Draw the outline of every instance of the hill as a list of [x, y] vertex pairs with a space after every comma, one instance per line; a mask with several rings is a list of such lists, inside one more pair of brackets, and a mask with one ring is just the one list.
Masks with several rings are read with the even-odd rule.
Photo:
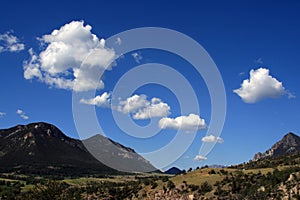
[[[115, 174], [120, 172], [104, 164], [91, 155], [84, 145], [82, 141], [68, 137], [53, 125], [41, 122], [39, 123], [33, 123], [26, 125], [20, 125], [7, 129], [0, 130], [0, 172], [6, 172], [31, 173], [45, 175], [68, 175], [101, 174]], [[132, 166], [126, 167], [123, 154], [125, 155], [129, 154], [140, 160], [136, 161], [134, 164], [141, 167], [135, 169], [135, 173], [145, 166], [146, 161], [133, 150], [102, 136], [98, 135], [85, 141], [86, 142], [99, 142], [100, 138], [103, 142], [96, 145], [106, 152], [104, 156], [116, 154], [115, 155], [113, 160], [124, 165], [122, 169], [127, 169]], [[151, 166], [155, 169], [150, 163], [146, 166]]]
[[166, 174], [174, 175], [181, 174], [182, 173], [182, 169], [181, 171], [180, 169], [176, 167], [173, 167], [169, 169], [164, 172]]

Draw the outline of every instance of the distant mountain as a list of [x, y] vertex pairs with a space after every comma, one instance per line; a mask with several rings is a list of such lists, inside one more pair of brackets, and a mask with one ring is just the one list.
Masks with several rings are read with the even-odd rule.
[[[89, 174], [104, 174], [121, 173], [104, 164], [91, 155], [84, 145], [82, 141], [71, 138], [62, 133], [58, 128], [53, 125], [40, 122], [42, 123], [34, 123], [26, 125], [19, 125], [12, 128], [0, 130], [0, 171], [18, 171], [22, 173], [54, 174], [72, 175]], [[88, 139], [91, 143], [100, 138], [104, 141], [107, 141], [106, 146], [104, 143], [100, 143], [101, 149], [109, 154], [114, 154], [115, 152], [111, 152], [112, 149], [120, 149], [124, 154], [118, 154], [114, 159], [117, 163], [119, 157], [119, 164], [132, 166], [130, 163], [125, 163], [123, 158], [126, 154], [135, 155], [136, 153], [132, 150], [102, 136], [96, 136], [93, 138]], [[139, 163], [135, 162], [136, 165], [144, 165], [145, 160], [140, 156], [135, 156], [143, 161]]]
[[264, 153], [262, 153], [260, 152], [254, 155], [253, 161], [256, 161], [263, 158], [270, 157], [274, 157], [289, 154], [293, 153], [300, 152], [300, 137], [291, 132], [287, 134], [281, 139], [281, 140], [276, 143], [269, 149]]
[[213, 165], [209, 165], [208, 168], [221, 168], [219, 169], [224, 168], [225, 168], [228, 166], [215, 164]]
[[182, 169], [181, 171], [180, 169], [176, 167], [173, 167], [164, 172], [166, 174], [174, 175], [181, 174], [182, 173]]

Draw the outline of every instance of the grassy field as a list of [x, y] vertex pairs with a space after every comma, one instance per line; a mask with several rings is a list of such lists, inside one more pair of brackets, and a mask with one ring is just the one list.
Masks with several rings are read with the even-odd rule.
[[[176, 176], [171, 179], [175, 184], [179, 184], [186, 180], [187, 184], [201, 185], [202, 183], [207, 182], [212, 185], [217, 181], [221, 181], [225, 176], [219, 171], [222, 169], [216, 168], [204, 168], [206, 169], [201, 169], [190, 172], [189, 173]], [[237, 170], [233, 169], [223, 169], [229, 173], [233, 173]], [[216, 174], [211, 174], [209, 173], [213, 170]]]
[[135, 180], [135, 176], [110, 176], [112, 177], [104, 178], [98, 178], [90, 177], [72, 178], [68, 178], [61, 181], [68, 183], [66, 184], [75, 185], [81, 185], [85, 184], [89, 182], [99, 182], [103, 181], [116, 182], [116, 183], [120, 182], [131, 181]]
[[256, 173], [261, 173], [265, 175], [266, 174], [269, 172], [273, 172], [275, 170], [272, 168], [257, 168], [259, 169], [255, 169], [241, 170], [245, 173], [249, 173], [247, 174], [251, 173], [258, 174]]
[[[200, 185], [205, 182], [207, 182], [212, 185], [218, 181], [220, 181], [224, 178], [227, 175], [221, 172], [224, 171], [228, 174], [234, 174], [242, 172], [242, 173], [251, 174], [249, 173], [257, 174], [259, 173], [266, 174], [269, 172], [273, 172], [275, 168], [267, 168], [251, 169], [245, 170], [237, 169], [225, 168], [221, 169], [217, 168], [205, 168], [203, 169], [195, 170], [186, 174], [179, 175], [172, 178], [171, 179], [176, 185], [181, 183], [185, 181], [189, 184]], [[278, 167], [279, 171], [280, 170], [287, 168], [289, 166], [284, 166], [286, 167]], [[216, 174], [211, 174], [209, 173], [213, 170]]]

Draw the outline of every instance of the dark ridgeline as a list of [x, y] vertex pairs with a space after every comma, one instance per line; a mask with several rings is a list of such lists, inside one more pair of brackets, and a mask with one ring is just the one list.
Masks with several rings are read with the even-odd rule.
[[[55, 175], [77, 176], [89, 174], [119, 174], [120, 172], [107, 166], [92, 156], [84, 146], [82, 141], [68, 137], [64, 134], [56, 127], [50, 124], [40, 122], [26, 125], [20, 125], [7, 129], [0, 130], [0, 172], [15, 172], [28, 174]], [[112, 146], [125, 154], [129, 152], [132, 154], [136, 154], [133, 150], [102, 136], [100, 137], [106, 141], [110, 141], [106, 146], [102, 146], [103, 151], [110, 155], [114, 154], [110, 150]], [[135, 162], [136, 165], [143, 165], [146, 163], [154, 169], [155, 169], [149, 162], [144, 159], [143, 162]], [[125, 165], [122, 154], [116, 154], [121, 164]], [[138, 155], [136, 158], [142, 159], [142, 157]], [[93, 141], [90, 137], [89, 141]], [[145, 168], [144, 165], [140, 168]]]

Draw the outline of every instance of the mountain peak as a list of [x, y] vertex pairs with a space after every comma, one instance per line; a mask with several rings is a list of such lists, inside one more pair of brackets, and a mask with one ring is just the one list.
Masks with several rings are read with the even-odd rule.
[[27, 173], [38, 173], [75, 174], [95, 172], [113, 172], [115, 171], [97, 160], [88, 152], [80, 140], [74, 139], [67, 136], [63, 133], [54, 125], [42, 122], [34, 123], [26, 125], [18, 125], [14, 127], [0, 130], [0, 171], [4, 171], [9, 169], [13, 170], [23, 171]]
[[283, 137], [280, 141], [276, 142], [273, 146], [264, 153], [258, 152], [260, 153], [255, 154], [253, 161], [254, 159], [254, 161], [267, 157], [273, 157], [288, 154], [298, 152], [300, 152], [300, 137], [297, 135], [291, 132], [290, 132], [283, 136]]
[[114, 168], [120, 171], [131, 172], [153, 172], [157, 170], [150, 162], [138, 154], [131, 148], [123, 145], [104, 136], [100, 134], [96, 135], [82, 141], [83, 143], [92, 154], [93, 156], [105, 164]]
[[282, 150], [286, 150], [292, 148], [292, 147], [296, 147], [300, 146], [300, 137], [295, 134], [291, 132], [288, 133], [279, 141], [272, 146], [272, 149], [274, 149], [274, 151]]
[[291, 132], [290, 132], [285, 135], [284, 136], [282, 139], [282, 140], [287, 139], [292, 139], [290, 138], [295, 139], [296, 139], [300, 138], [299, 136]]
[[34, 137], [35, 138], [40, 136], [45, 137], [55, 137], [61, 139], [68, 139], [69, 137], [67, 136], [60, 130], [55, 126], [51, 124], [43, 122], [34, 122], [36, 123], [32, 123], [25, 125], [18, 125], [11, 128], [5, 129], [0, 131], [0, 137], [14, 137], [18, 135], [20, 136], [21, 135], [25, 133], [30, 135], [30, 137]]

